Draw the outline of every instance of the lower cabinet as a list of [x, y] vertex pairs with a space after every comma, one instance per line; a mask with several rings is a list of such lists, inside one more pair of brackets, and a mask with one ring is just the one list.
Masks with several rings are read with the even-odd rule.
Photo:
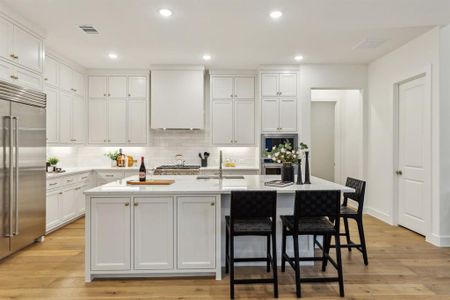
[[59, 194], [61, 195], [62, 213], [62, 222], [72, 219], [76, 217], [78, 213], [78, 202], [75, 196], [75, 188], [71, 187], [69, 187], [65, 189]]

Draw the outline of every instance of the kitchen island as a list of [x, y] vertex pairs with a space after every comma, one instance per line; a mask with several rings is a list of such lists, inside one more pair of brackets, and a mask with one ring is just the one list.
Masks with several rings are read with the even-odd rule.
[[[199, 179], [195, 176], [185, 176], [154, 176], [155, 179], [175, 179], [175, 183], [168, 185], [143, 186], [127, 185], [126, 181], [138, 178], [132, 177], [106, 184], [86, 191], [86, 259], [85, 263], [86, 281], [90, 282], [93, 278], [112, 277], [184, 276], [205, 275], [215, 275], [218, 280], [222, 278], [222, 268], [224, 260], [223, 242], [224, 234], [224, 216], [229, 213], [230, 192], [234, 190], [276, 190], [278, 194], [277, 215], [293, 214], [295, 190], [340, 190], [344, 192], [353, 192], [350, 188], [318, 178], [313, 177], [310, 185], [293, 185], [282, 188], [266, 187], [264, 183], [271, 180], [279, 179], [279, 176], [255, 175], [244, 176], [243, 179]], [[236, 256], [265, 256], [265, 239], [256, 237], [241, 242], [238, 238], [236, 244]], [[312, 237], [305, 237], [300, 240], [301, 250], [307, 255], [312, 255], [313, 251]], [[277, 240], [281, 239], [281, 224], [277, 216]], [[288, 251], [292, 250], [292, 245], [288, 243]], [[282, 243], [278, 242], [278, 250]]]

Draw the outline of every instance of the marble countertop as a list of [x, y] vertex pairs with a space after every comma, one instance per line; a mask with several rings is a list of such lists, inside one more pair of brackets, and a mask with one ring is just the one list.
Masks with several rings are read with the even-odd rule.
[[176, 181], [171, 185], [133, 186], [126, 184], [126, 181], [132, 179], [137, 180], [137, 176], [133, 176], [97, 187], [89, 190], [84, 193], [87, 195], [94, 196], [115, 194], [126, 195], [159, 194], [210, 194], [214, 193], [221, 194], [227, 194], [234, 190], [275, 190], [279, 193], [286, 193], [291, 194], [298, 190], [340, 190], [343, 192], [355, 192], [351, 188], [315, 177], [311, 178], [311, 184], [305, 185], [293, 185], [282, 188], [269, 187], [264, 185], [265, 182], [272, 180], [280, 179], [280, 175], [247, 175], [242, 179], [202, 179], [198, 180], [195, 175], [180, 175], [176, 176], [152, 176], [147, 179], [173, 179]]

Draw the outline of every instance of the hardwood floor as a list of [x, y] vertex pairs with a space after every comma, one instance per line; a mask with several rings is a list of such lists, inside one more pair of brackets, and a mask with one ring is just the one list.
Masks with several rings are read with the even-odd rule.
[[[181, 299], [229, 299], [229, 289], [227, 277], [221, 281], [216, 281], [212, 278], [108, 280], [97, 280], [88, 284], [84, 283], [84, 220], [82, 219], [48, 236], [45, 242], [36, 244], [17, 254], [0, 262], [0, 299]], [[364, 266], [361, 254], [355, 250], [350, 253], [343, 249], [344, 272], [346, 299], [450, 299], [450, 249], [438, 248], [426, 243], [423, 237], [402, 228], [389, 226], [371, 217], [365, 217], [366, 236], [368, 244], [369, 266]], [[343, 299], [338, 297], [338, 287], [336, 283], [324, 284], [305, 284], [302, 287], [303, 298], [320, 299]], [[236, 299], [272, 299], [272, 287], [269, 285], [236, 286]], [[280, 299], [296, 299], [293, 272], [288, 267], [286, 273], [279, 272], [280, 292]], [[264, 268], [250, 267], [242, 267], [237, 270], [237, 276], [247, 274], [264, 273]], [[304, 267], [301, 272], [306, 275], [315, 267]], [[351, 226], [352, 235], [356, 237], [356, 226]]]

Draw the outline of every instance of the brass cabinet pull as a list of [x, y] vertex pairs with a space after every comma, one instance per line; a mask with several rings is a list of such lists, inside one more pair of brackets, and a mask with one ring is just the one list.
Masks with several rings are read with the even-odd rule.
[[139, 205], [136, 201], [134, 204], [135, 208], [136, 207]]
[[48, 81], [48, 78], [44, 78], [44, 81]]
[[14, 75], [11, 75], [10, 78], [15, 80], [19, 79], [19, 77]]
[[18, 59], [19, 57], [18, 56], [14, 54], [10, 54], [10, 57], [14, 59]]
[[128, 201], [127, 203], [126, 201], [125, 206], [128, 207], [130, 203]]

